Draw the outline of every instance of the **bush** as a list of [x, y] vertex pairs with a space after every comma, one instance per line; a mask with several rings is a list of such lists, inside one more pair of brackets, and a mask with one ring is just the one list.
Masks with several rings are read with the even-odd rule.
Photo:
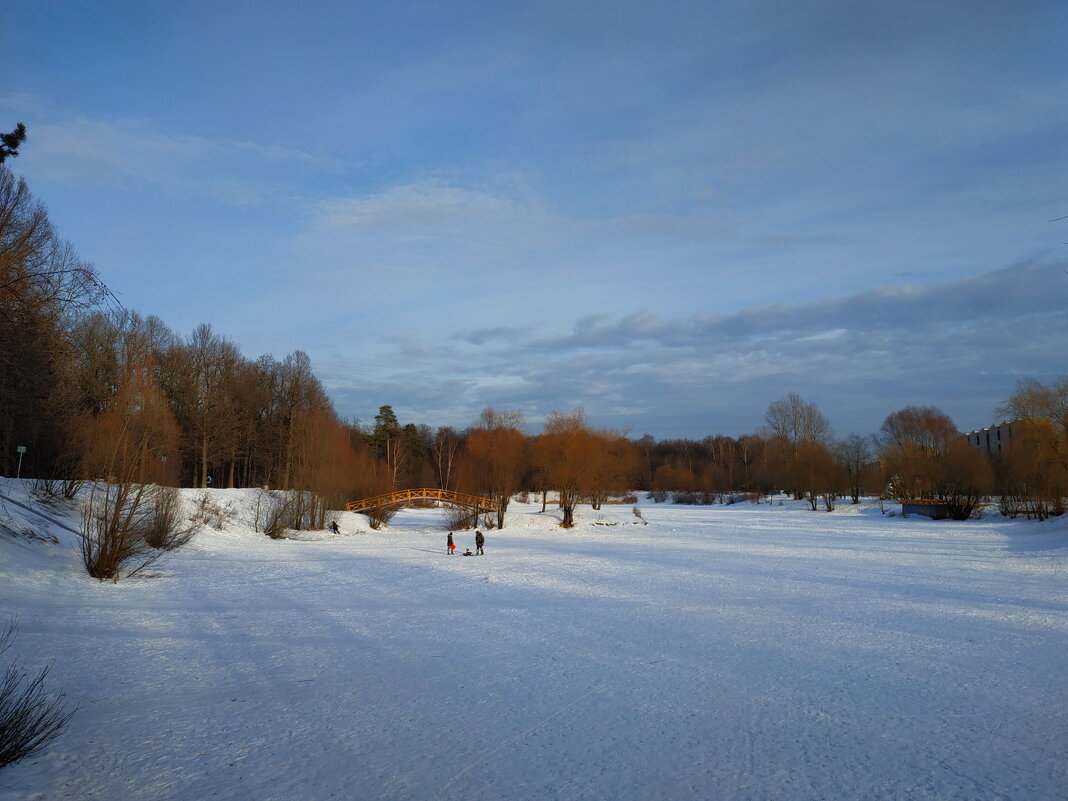
[[303, 530], [324, 528], [326, 514], [325, 503], [319, 496], [309, 491], [274, 491], [266, 490], [261, 493], [256, 509], [256, 528], [275, 540], [285, 538], [287, 530]]
[[200, 498], [194, 515], [190, 518], [192, 523], [196, 526], [204, 525], [221, 531], [232, 510], [221, 506], [213, 500], [210, 494], [205, 492]]
[[35, 495], [42, 499], [47, 498], [58, 498], [61, 494], [61, 480], [53, 478], [36, 478], [33, 482], [31, 491]]
[[55, 535], [47, 534], [42, 534], [27, 526], [16, 526], [11, 523], [0, 520], [0, 535], [4, 535], [16, 539], [20, 538], [32, 541], [36, 541], [47, 542], [53, 544], [58, 544], [59, 540]]
[[470, 507], [458, 506], [451, 506], [446, 509], [445, 516], [445, 526], [450, 530], [465, 530], [473, 528], [478, 524], [478, 514], [477, 510]]
[[710, 505], [714, 503], [716, 499], [715, 494], [710, 492], [680, 492], [673, 493], [672, 497], [673, 503], [685, 505]]
[[397, 506], [382, 506], [366, 510], [364, 513], [367, 518], [372, 529], [377, 530], [388, 524], [391, 519], [395, 516], [399, 509]]
[[52, 501], [61, 498], [72, 500], [77, 494], [84, 482], [78, 479], [39, 478], [34, 480], [32, 487], [33, 494], [43, 501]]
[[152, 547], [161, 550], [174, 550], [188, 543], [196, 532], [196, 524], [183, 527], [182, 523], [180, 491], [176, 488], [157, 486], [152, 489], [151, 509], [146, 518], [146, 526], [144, 534], [145, 542]]
[[159, 558], [161, 552], [147, 543], [145, 537], [155, 510], [150, 485], [127, 483], [105, 483], [94, 485], [83, 509], [81, 530], [79, 534], [80, 550], [84, 565], [89, 575], [100, 580], [119, 580], [124, 569], [128, 578]]
[[[53, 696], [44, 691], [44, 683], [52, 665], [46, 666], [27, 682], [27, 674], [15, 664], [8, 667], [0, 684], [0, 768], [35, 754], [61, 734], [76, 710], [65, 709], [63, 693]], [[6, 651], [13, 642], [18, 625], [12, 620], [0, 635], [0, 653]]]

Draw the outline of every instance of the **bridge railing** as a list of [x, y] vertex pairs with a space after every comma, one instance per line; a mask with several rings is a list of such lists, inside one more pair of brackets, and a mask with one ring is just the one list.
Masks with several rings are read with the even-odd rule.
[[379, 507], [397, 505], [418, 500], [435, 500], [452, 505], [462, 505], [476, 507], [482, 510], [491, 511], [497, 511], [498, 505], [496, 501], [483, 497], [441, 489], [429, 488], [400, 490], [350, 502], [346, 504], [346, 511], [362, 511]]

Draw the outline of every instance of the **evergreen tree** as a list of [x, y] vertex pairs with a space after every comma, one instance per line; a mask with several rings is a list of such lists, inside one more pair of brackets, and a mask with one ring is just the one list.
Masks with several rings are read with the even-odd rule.
[[374, 427], [369, 439], [369, 444], [377, 458], [385, 459], [387, 455], [388, 443], [399, 435], [401, 428], [395, 413], [390, 405], [382, 405], [376, 415]]
[[11, 133], [0, 134], [0, 163], [2, 163], [9, 157], [14, 157], [18, 155], [18, 148], [26, 140], [26, 129], [24, 123], [18, 123], [15, 129]]

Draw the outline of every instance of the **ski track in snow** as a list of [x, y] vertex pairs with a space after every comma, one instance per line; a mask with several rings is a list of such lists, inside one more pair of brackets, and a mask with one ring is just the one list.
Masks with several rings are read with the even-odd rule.
[[[32, 669], [56, 660], [47, 685], [80, 707], [68, 730], [41, 754], [0, 771], [0, 799], [309, 799], [441, 799], [445, 801], [771, 799], [1000, 799], [1043, 801], [1068, 798], [1068, 520], [1037, 523], [996, 518], [957, 523], [884, 516], [871, 504], [813, 513], [802, 504], [687, 507], [641, 503], [647, 526], [635, 521], [630, 505], [577, 510], [577, 528], [562, 532], [557, 510], [515, 503], [504, 531], [488, 531], [485, 557], [446, 556], [440, 511], [404, 510], [385, 531], [370, 531], [361, 515], [341, 514], [342, 536], [306, 532], [297, 540], [272, 541], [252, 530], [255, 490], [211, 491], [232, 513], [222, 531], [204, 528], [187, 548], [165, 557], [146, 574], [117, 584], [95, 582], [81, 571], [74, 534], [15, 504], [0, 502], [0, 522], [56, 536], [59, 544], [0, 534], [0, 620], [17, 615], [21, 634], [5, 659]], [[39, 510], [77, 530], [75, 506], [58, 504]], [[0, 478], [0, 492], [32, 507], [26, 484]], [[473, 532], [457, 533], [458, 549], [473, 543]], [[205, 491], [185, 491], [190, 510]]]

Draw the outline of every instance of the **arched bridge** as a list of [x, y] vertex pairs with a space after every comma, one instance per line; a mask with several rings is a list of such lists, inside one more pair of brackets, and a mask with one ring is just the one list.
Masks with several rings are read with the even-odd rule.
[[433, 500], [452, 506], [474, 507], [482, 511], [497, 511], [498, 503], [491, 499], [442, 489], [426, 488], [402, 490], [353, 501], [346, 504], [346, 511], [361, 512], [382, 507], [405, 505], [413, 501]]

